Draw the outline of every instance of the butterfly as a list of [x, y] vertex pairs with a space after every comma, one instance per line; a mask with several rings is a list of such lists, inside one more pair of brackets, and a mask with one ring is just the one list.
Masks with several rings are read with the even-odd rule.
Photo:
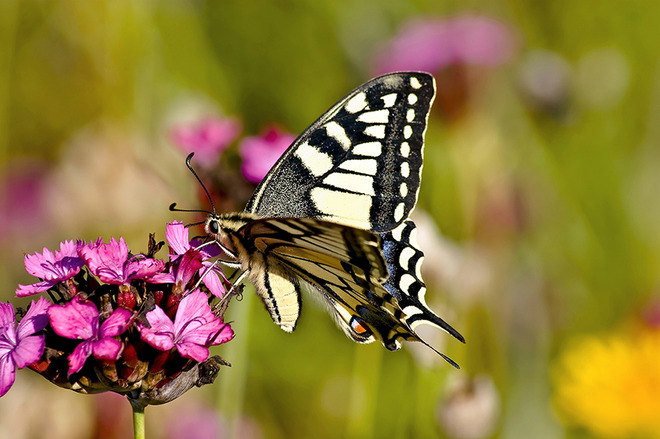
[[205, 231], [232, 259], [224, 262], [240, 270], [251, 281], [275, 323], [288, 333], [295, 329], [301, 310], [303, 289], [319, 298], [349, 338], [359, 343], [379, 341], [389, 350], [400, 350], [402, 340], [421, 341], [458, 368], [456, 363], [421, 339], [414, 330], [419, 323], [427, 323], [441, 328], [463, 343], [465, 338], [427, 307], [424, 300], [425, 288], [420, 271], [423, 255], [415, 240], [415, 224], [408, 218], [416, 204], [421, 176], [424, 139], [429, 111], [435, 95], [435, 82], [430, 74], [418, 72], [401, 72], [377, 77], [356, 88], [327, 111], [297, 138], [259, 184], [243, 212], [222, 214], [210, 213], [205, 223]]

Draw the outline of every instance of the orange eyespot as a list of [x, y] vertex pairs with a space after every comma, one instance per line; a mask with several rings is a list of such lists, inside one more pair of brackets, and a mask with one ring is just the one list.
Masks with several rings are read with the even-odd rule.
[[350, 324], [351, 328], [357, 335], [362, 336], [366, 335], [371, 334], [371, 331], [364, 320], [355, 316], [351, 319]]

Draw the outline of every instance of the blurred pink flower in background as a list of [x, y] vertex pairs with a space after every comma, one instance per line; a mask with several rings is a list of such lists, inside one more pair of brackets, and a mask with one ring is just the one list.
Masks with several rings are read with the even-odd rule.
[[223, 430], [220, 420], [216, 411], [206, 407], [195, 407], [191, 410], [186, 410], [176, 414], [178, 415], [170, 419], [168, 423], [167, 438], [172, 439], [193, 438], [206, 439], [211, 439], [223, 437]]
[[509, 27], [502, 22], [489, 17], [473, 14], [466, 14], [446, 19], [416, 19], [404, 26], [403, 30], [378, 53], [374, 61], [374, 72], [380, 74], [395, 71], [418, 70], [436, 73], [450, 65], [459, 64], [493, 66], [499, 65], [510, 59], [514, 51], [514, 39]]
[[174, 127], [171, 131], [171, 138], [175, 145], [186, 154], [186, 155], [194, 151], [196, 160], [202, 167], [210, 167], [214, 166], [222, 153], [232, 141], [236, 140], [242, 129], [241, 122], [236, 118], [230, 118], [208, 117], [196, 125], [183, 125]]
[[44, 205], [46, 195], [44, 190], [49, 183], [49, 170], [46, 164], [35, 160], [17, 159], [7, 163], [0, 172], [0, 241], [7, 239], [16, 238], [15, 234], [31, 236], [43, 232], [44, 224], [48, 223], [47, 217]]
[[242, 140], [239, 147], [239, 153], [242, 159], [241, 170], [247, 181], [254, 183], [259, 183], [294, 140], [297, 137], [274, 126], [270, 126], [258, 136], [247, 137]]

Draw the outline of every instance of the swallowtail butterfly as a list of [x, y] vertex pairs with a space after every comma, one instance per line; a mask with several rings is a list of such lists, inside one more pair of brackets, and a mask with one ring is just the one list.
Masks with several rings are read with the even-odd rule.
[[425, 286], [420, 273], [423, 256], [415, 241], [415, 224], [408, 218], [415, 205], [420, 184], [424, 137], [429, 112], [435, 93], [434, 79], [430, 74], [412, 72], [389, 74], [375, 78], [355, 89], [331, 108], [296, 139], [259, 185], [242, 213], [210, 214], [205, 223], [205, 230], [232, 259], [231, 265], [242, 270], [253, 284], [275, 323], [288, 332], [294, 331], [301, 309], [301, 289], [306, 289], [320, 297], [347, 336], [360, 344], [379, 340], [389, 350], [399, 350], [402, 340], [421, 341], [458, 368], [456, 363], [420, 339], [414, 329], [420, 322], [438, 326], [464, 343], [461, 335], [427, 307], [424, 300]]

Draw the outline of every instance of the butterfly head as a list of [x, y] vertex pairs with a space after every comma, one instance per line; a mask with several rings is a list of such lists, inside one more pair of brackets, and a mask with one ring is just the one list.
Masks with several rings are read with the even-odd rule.
[[222, 214], [210, 213], [207, 217], [204, 228], [207, 235], [217, 242], [220, 247], [228, 254], [234, 257], [237, 257], [237, 245], [240, 246], [240, 239], [238, 236], [242, 227], [243, 227], [255, 218], [251, 215], [242, 211], [241, 213], [228, 213]]

